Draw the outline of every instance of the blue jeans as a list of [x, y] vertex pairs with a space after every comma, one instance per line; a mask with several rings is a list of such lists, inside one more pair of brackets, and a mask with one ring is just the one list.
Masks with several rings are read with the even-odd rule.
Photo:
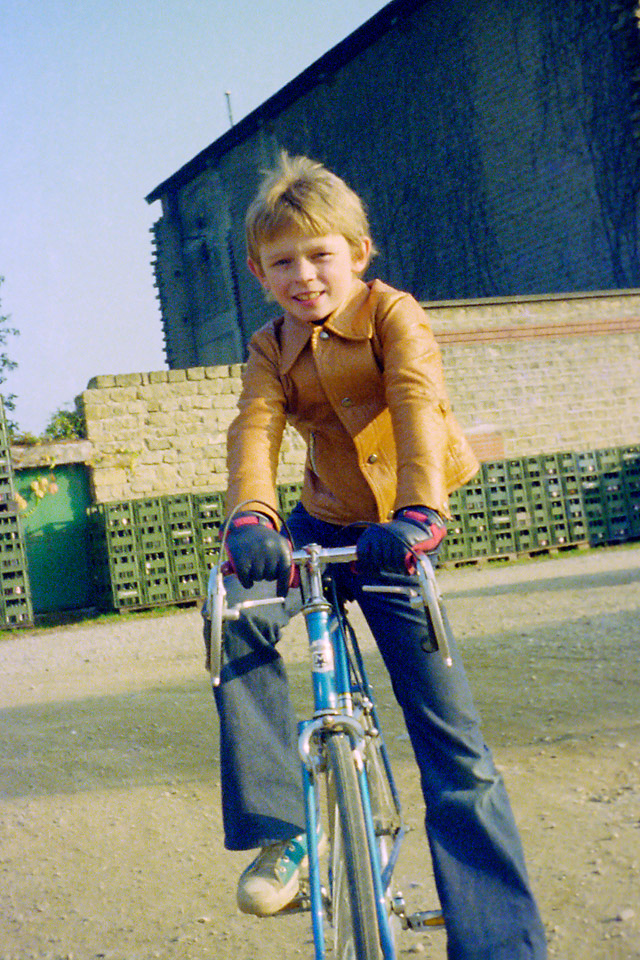
[[[449, 960], [542, 960], [546, 955], [544, 931], [529, 884], [521, 844], [505, 788], [481, 734], [478, 718], [458, 651], [452, 648], [453, 666], [448, 668], [434, 648], [433, 628], [423, 611], [413, 609], [405, 597], [362, 592], [365, 581], [344, 565], [335, 569], [339, 588], [359, 603], [383, 658], [413, 746], [426, 806], [426, 826], [438, 892], [446, 923]], [[305, 821], [296, 728], [283, 662], [276, 648], [281, 628], [300, 607], [299, 591], [292, 590], [285, 606], [268, 606], [225, 626], [225, 662], [215, 696], [220, 718], [222, 800], [226, 848], [236, 850], [249, 849], [269, 840], [287, 839], [305, 830]], [[355, 542], [354, 531], [313, 519], [299, 504], [288, 521], [296, 547], [313, 541], [330, 548]], [[251, 597], [273, 595], [274, 584], [259, 584], [245, 592], [234, 576], [227, 579], [230, 603]]]

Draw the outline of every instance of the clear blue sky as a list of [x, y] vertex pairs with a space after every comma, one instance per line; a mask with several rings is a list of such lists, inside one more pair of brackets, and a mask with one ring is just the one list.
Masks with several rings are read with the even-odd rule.
[[8, 353], [19, 365], [0, 389], [17, 394], [16, 420], [22, 430], [40, 433], [56, 408], [69, 405], [93, 375], [164, 369], [160, 315], [153, 285], [150, 227], [160, 214], [159, 204], [147, 205], [144, 198], [154, 187], [229, 128], [225, 91], [230, 90], [236, 122], [387, 4], [373, 0], [296, 0], [80, 0], [2, 1], [0, 22], [0, 239], [1, 310], [21, 332], [9, 340]]

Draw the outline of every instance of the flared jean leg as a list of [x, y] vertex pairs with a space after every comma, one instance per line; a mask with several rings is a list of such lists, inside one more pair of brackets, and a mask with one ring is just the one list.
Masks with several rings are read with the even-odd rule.
[[[213, 688], [220, 721], [220, 762], [223, 822], [226, 849], [241, 850], [257, 847], [266, 841], [293, 838], [305, 829], [305, 820], [300, 760], [297, 748], [297, 729], [285, 667], [276, 647], [280, 632], [299, 600], [295, 591], [288, 600], [286, 609], [277, 604], [260, 608], [260, 614], [242, 615], [239, 620], [228, 622], [225, 629], [225, 653], [219, 685]], [[244, 590], [234, 576], [226, 581], [230, 605], [242, 600], [274, 596], [273, 584], [258, 583], [249, 591]]]
[[[281, 630], [301, 607], [300, 590], [292, 589], [284, 605], [276, 603], [245, 613], [236, 621], [227, 621], [224, 631], [224, 658], [219, 685], [213, 689], [220, 722], [220, 761], [223, 822], [226, 849], [239, 850], [260, 846], [266, 840], [290, 839], [303, 831], [306, 823], [302, 789], [301, 762], [297, 747], [297, 729], [285, 666], [276, 646], [280, 638]], [[327, 546], [337, 544], [342, 530], [312, 518], [299, 506], [289, 519], [289, 530], [296, 548], [314, 541]], [[257, 583], [249, 590], [243, 589], [235, 576], [225, 579], [229, 607], [246, 600], [274, 597], [275, 583]]]
[[544, 930], [528, 879], [522, 847], [505, 787], [481, 734], [480, 723], [456, 645], [452, 645], [453, 665], [448, 668], [434, 646], [433, 629], [422, 611], [413, 609], [403, 597], [363, 593], [356, 577], [352, 588], [363, 610], [389, 672], [394, 692], [403, 713], [419, 769], [426, 808], [426, 826], [433, 860], [435, 877], [447, 926], [449, 960], [542, 960], [546, 955]]

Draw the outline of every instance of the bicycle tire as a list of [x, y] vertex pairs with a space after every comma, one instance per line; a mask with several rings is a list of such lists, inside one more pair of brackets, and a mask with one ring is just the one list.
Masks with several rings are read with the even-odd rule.
[[[380, 867], [383, 872], [391, 857], [394, 846], [394, 839], [401, 826], [401, 819], [399, 809], [394, 799], [381, 754], [378, 742], [374, 739], [367, 741], [364, 754], [366, 771]], [[393, 892], [393, 880], [385, 894], [385, 902], [387, 910], [388, 932], [395, 949], [400, 936], [401, 926], [399, 919], [392, 910]]]
[[328, 738], [326, 744], [328, 771], [331, 781], [329, 793], [330, 801], [330, 824], [332, 836], [332, 918], [334, 929], [334, 943], [336, 960], [379, 960], [380, 952], [376, 904], [365, 825], [356, 770], [350, 740], [346, 734], [336, 733]]
[[400, 815], [392, 794], [391, 787], [386, 772], [379, 745], [375, 740], [368, 740], [364, 750], [365, 765], [369, 787], [371, 807], [377, 837], [391, 837], [400, 826]]

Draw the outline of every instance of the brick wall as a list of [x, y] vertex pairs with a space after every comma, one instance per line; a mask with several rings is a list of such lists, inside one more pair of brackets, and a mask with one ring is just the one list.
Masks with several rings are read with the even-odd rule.
[[[451, 397], [457, 414], [484, 460], [564, 450], [586, 450], [640, 442], [640, 293], [579, 297], [545, 298], [425, 305], [442, 349]], [[89, 457], [95, 501], [102, 502], [225, 487], [225, 433], [234, 415], [242, 367], [234, 365], [95, 377], [82, 395], [91, 450]], [[305, 450], [296, 433], [286, 433], [278, 482], [296, 482], [300, 477]]]
[[459, 420], [469, 428], [489, 423], [502, 437], [506, 457], [569, 450], [586, 450], [637, 442], [640, 438], [640, 294], [624, 294], [537, 298], [430, 307], [429, 317], [442, 350], [450, 390]]

